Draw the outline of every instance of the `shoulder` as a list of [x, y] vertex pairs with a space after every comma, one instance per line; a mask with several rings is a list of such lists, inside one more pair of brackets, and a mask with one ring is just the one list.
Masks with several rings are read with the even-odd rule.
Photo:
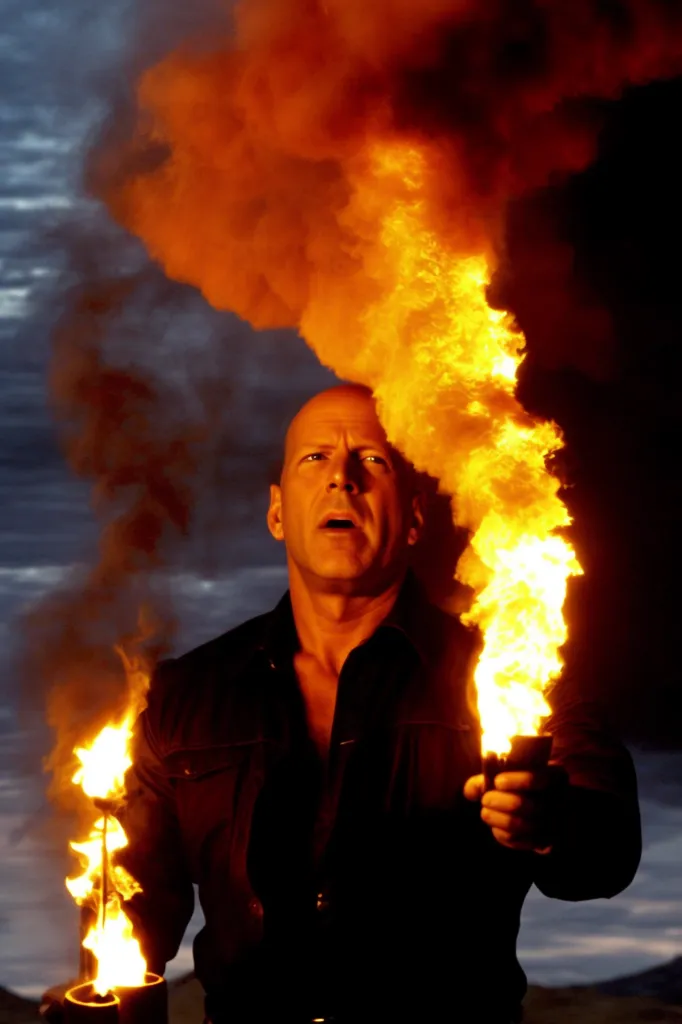
[[415, 677], [415, 685], [410, 688], [410, 713], [447, 726], [461, 729], [464, 725], [473, 728], [476, 720], [476, 706], [473, 675], [481, 644], [480, 632], [464, 625], [458, 617], [427, 601], [421, 600], [411, 605], [409, 617], [409, 635], [420, 657], [421, 668]]
[[234, 733], [237, 740], [241, 738], [240, 731], [248, 727], [243, 713], [237, 714], [237, 708], [248, 703], [254, 677], [257, 673], [258, 659], [272, 612], [247, 621], [216, 638], [176, 658], [167, 659], [159, 663], [151, 680], [145, 713], [146, 727], [160, 752], [183, 746], [202, 745], [211, 741], [212, 735], [224, 742]]
[[249, 661], [262, 644], [273, 613], [269, 612], [246, 621], [214, 639], [203, 644], [164, 664], [172, 665], [175, 675], [190, 678], [195, 678], [218, 667], [232, 674], [237, 673], [247, 665]]
[[446, 667], [451, 671], [468, 671], [479, 654], [482, 644], [481, 634], [477, 629], [464, 625], [458, 617], [429, 602], [424, 601], [415, 607], [413, 633], [417, 646], [432, 664], [436, 664]]

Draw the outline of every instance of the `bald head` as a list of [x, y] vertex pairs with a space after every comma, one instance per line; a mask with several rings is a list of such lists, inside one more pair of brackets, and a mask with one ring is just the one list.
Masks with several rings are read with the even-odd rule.
[[286, 466], [288, 455], [301, 439], [307, 440], [310, 431], [316, 432], [320, 423], [342, 421], [347, 415], [356, 416], [372, 424], [387, 444], [387, 439], [377, 415], [375, 399], [370, 389], [361, 385], [351, 384], [341, 384], [318, 393], [305, 403], [291, 421], [287, 430], [284, 445], [284, 466]]
[[307, 402], [292, 420], [286, 436], [283, 469], [279, 485], [272, 485], [268, 524], [273, 536], [285, 542], [290, 566], [334, 587], [384, 585], [387, 579], [404, 571], [409, 547], [416, 541], [421, 525], [421, 511], [411, 467], [388, 441], [377, 415], [374, 398], [368, 388], [346, 384], [323, 391]]

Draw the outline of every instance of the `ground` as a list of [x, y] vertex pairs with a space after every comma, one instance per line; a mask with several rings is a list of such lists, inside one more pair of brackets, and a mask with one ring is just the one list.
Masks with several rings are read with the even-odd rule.
[[[621, 996], [608, 994], [591, 987], [564, 988], [560, 989], [531, 986], [525, 1004], [524, 1024], [646, 1024], [682, 1024], [682, 1005], [672, 1005], [653, 998], [635, 995]], [[198, 984], [193, 978], [183, 978], [170, 986], [170, 1024], [202, 1024], [202, 995]], [[38, 1004], [21, 998], [0, 988], [0, 1024], [35, 1024], [39, 1019]]]

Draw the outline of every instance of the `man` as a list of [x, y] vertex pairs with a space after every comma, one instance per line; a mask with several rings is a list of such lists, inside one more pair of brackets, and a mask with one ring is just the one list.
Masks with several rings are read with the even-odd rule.
[[159, 668], [139, 725], [125, 821], [131, 843], [124, 860], [144, 889], [130, 904], [150, 969], [161, 972], [177, 950], [193, 908], [193, 882], [197, 884], [206, 922], [194, 945], [196, 972], [205, 989], [207, 1019], [217, 1024], [334, 1021], [338, 1024], [434, 1020], [502, 1024], [520, 1020], [526, 979], [514, 955], [521, 905], [533, 881], [547, 895], [567, 900], [614, 896], [631, 882], [640, 858], [640, 831], [635, 776], [629, 756], [584, 706], [557, 707], [550, 723], [557, 764], [542, 772], [507, 773], [481, 801], [480, 735], [470, 683], [478, 647], [474, 634], [427, 602], [407, 567], [423, 526], [422, 501], [412, 469], [387, 442], [368, 391], [344, 385], [318, 395], [302, 408], [288, 429], [281, 483], [272, 486], [268, 522], [271, 534], [286, 545], [290, 589], [276, 609]]

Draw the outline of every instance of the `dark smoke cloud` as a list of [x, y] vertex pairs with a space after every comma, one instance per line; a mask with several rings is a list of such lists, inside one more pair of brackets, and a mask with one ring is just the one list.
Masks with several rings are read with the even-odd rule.
[[567, 439], [565, 475], [572, 485], [564, 496], [575, 519], [573, 533], [586, 575], [573, 585], [568, 609], [572, 641], [571, 657], [580, 673], [584, 690], [602, 696], [621, 730], [642, 742], [679, 748], [682, 744], [682, 693], [679, 653], [682, 505], [682, 315], [678, 284], [682, 270], [682, 159], [674, 130], [682, 109], [682, 78], [631, 90], [608, 111], [595, 164], [583, 173], [539, 198], [540, 210], [553, 209], [552, 223], [561, 222], [561, 241], [573, 253], [570, 276], [575, 291], [590, 295], [593, 308], [608, 315], [613, 327], [609, 374], [594, 378], [561, 369], [550, 358], [552, 337], [547, 335], [542, 298], [534, 287], [542, 260], [528, 255], [538, 214], [534, 199], [515, 207], [509, 220], [509, 301], [527, 335], [530, 355], [520, 390], [524, 405], [561, 423]]
[[[81, 742], [110, 716], [122, 713], [128, 695], [125, 674], [113, 647], [118, 643], [131, 653], [137, 648], [153, 663], [167, 645], [172, 632], [172, 613], [153, 573], [164, 565], [169, 543], [188, 531], [192, 504], [192, 484], [196, 469], [196, 449], [206, 425], [177, 396], [178, 384], [131, 357], [147, 340], [145, 333], [157, 307], [169, 309], [169, 285], [145, 260], [133, 260], [112, 231], [106, 240], [99, 231], [95, 238], [71, 228], [68, 237], [69, 266], [62, 279], [62, 312], [53, 331], [50, 391], [64, 455], [74, 473], [91, 484], [93, 513], [101, 526], [93, 561], [75, 571], [67, 583], [40, 603], [23, 621], [25, 641], [20, 672], [24, 710], [31, 715], [46, 698], [48, 723], [56, 730], [57, 744], [49, 761], [58, 791], [68, 779], [74, 743]], [[127, 255], [127, 270], [119, 261]]]
[[[94, 737], [99, 728], [124, 710], [129, 693], [116, 645], [143, 656], [150, 667], [176, 643], [175, 583], [187, 572], [210, 579], [236, 567], [263, 561], [263, 535], [253, 524], [263, 519], [270, 467], [277, 453], [278, 431], [315, 386], [314, 356], [301, 360], [291, 349], [306, 353], [299, 339], [260, 337], [257, 342], [233, 317], [212, 312], [195, 292], [169, 281], [135, 244], [99, 216], [83, 217], [77, 222], [68, 220], [48, 242], [60, 252], [64, 270], [56, 289], [45, 298], [44, 315], [54, 321], [51, 337], [50, 398], [61, 453], [72, 472], [89, 486], [97, 539], [83, 538], [77, 565], [57, 588], [22, 617], [14, 667], [20, 710], [28, 731], [23, 767], [36, 772], [42, 760], [52, 775], [51, 794], [63, 807], [80, 808], [78, 789], [70, 785], [74, 746]], [[287, 382], [287, 370], [296, 368], [301, 379]], [[263, 360], [263, 375], [257, 373], [258, 355]]]

